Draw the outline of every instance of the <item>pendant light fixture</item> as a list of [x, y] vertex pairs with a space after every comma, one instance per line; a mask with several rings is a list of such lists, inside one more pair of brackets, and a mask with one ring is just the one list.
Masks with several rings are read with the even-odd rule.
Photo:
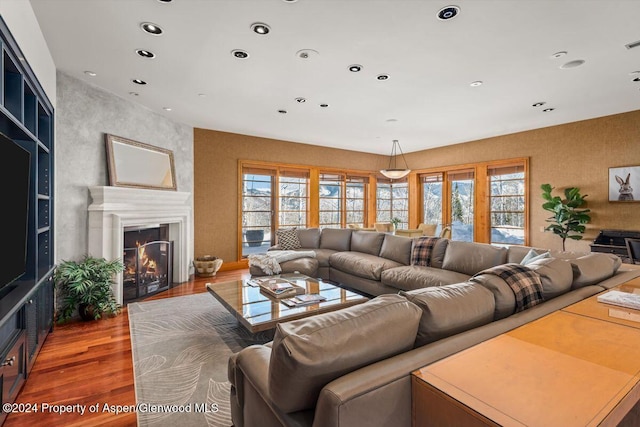
[[[386, 177], [392, 179], [399, 179], [404, 177], [412, 171], [408, 167], [406, 160], [402, 151], [399, 144], [398, 140], [393, 140], [393, 144], [391, 153], [389, 161], [389, 168], [380, 170], [380, 172]], [[397, 165], [398, 151], [404, 163], [405, 168], [398, 168]]]

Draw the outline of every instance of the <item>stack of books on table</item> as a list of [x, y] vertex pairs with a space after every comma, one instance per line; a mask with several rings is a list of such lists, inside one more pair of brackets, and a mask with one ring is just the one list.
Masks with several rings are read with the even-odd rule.
[[319, 294], [305, 294], [299, 295], [291, 298], [283, 299], [282, 302], [286, 305], [290, 307], [297, 307], [315, 304], [326, 301], [326, 297]]
[[275, 298], [286, 298], [305, 293], [305, 288], [296, 285], [287, 280], [280, 278], [263, 278], [261, 279], [256, 279], [260, 288], [261, 292], [265, 293], [265, 294]]

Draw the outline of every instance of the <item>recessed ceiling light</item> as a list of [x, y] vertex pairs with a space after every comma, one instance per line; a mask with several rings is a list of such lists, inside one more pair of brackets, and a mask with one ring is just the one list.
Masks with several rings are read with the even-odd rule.
[[315, 50], [311, 49], [303, 49], [296, 52], [296, 56], [302, 59], [308, 59], [319, 54], [319, 52]]
[[321, 103], [323, 104], [319, 104], [320, 107], [325, 108], [329, 107], [329, 104], [325, 103]]
[[153, 23], [148, 22], [144, 22], [140, 24], [141, 29], [146, 32], [153, 35], [160, 35], [164, 32], [163, 31], [161, 27]]
[[284, 2], [289, 3], [294, 3], [298, 1], [299, 0], [283, 0]]
[[635, 82], [640, 82], [640, 77], [637, 77], [632, 80]]
[[477, 87], [482, 85], [484, 83], [481, 81], [473, 81], [475, 82], [471, 82], [470, 85], [472, 87]]
[[134, 96], [138, 96], [140, 95], [136, 92], [129, 92], [129, 95]]
[[547, 108], [542, 110], [544, 112], [550, 112], [555, 110], [555, 108]]
[[387, 74], [381, 74], [376, 77], [377, 80], [382, 81], [388, 80], [391, 77]]
[[198, 96], [201, 97], [206, 97], [206, 94], [202, 93], [198, 93]]
[[144, 58], [152, 59], [156, 57], [156, 56], [153, 52], [142, 49], [136, 49], [136, 53], [140, 56]]
[[452, 5], [444, 7], [438, 11], [437, 15], [438, 19], [443, 20], [447, 20], [451, 19], [455, 17], [459, 14], [460, 10], [461, 9], [457, 6]]
[[158, 0], [158, 2], [163, 3], [169, 3], [173, 1], [171, 0]]
[[551, 58], [558, 59], [556, 58], [560, 58], [566, 55], [567, 55], [568, 52], [566, 51], [560, 51], [551, 55]]
[[140, 79], [132, 79], [132, 82], [139, 85], [146, 85], [147, 83], [147, 82]]
[[542, 106], [546, 104], [546, 102], [537, 102], [531, 105], [534, 107], [538, 107]]
[[569, 69], [578, 67], [584, 64], [585, 62], [585, 60], [572, 60], [574, 61], [570, 61], [564, 64], [559, 67], [561, 69]]
[[172, 111], [172, 108], [168, 107], [163, 107], [163, 110], [168, 111]]
[[305, 103], [306, 101], [306, 99], [302, 97], [299, 97], [295, 98], [295, 101], [299, 103]]
[[283, 114], [287, 114], [287, 110], [280, 109], [279, 111], [278, 109], [278, 113]]
[[632, 75], [640, 75], [640, 71], [633, 71], [628, 74]]
[[399, 119], [391, 118], [390, 119], [386, 119], [385, 121], [390, 123], [395, 122], [399, 121], [397, 120]]
[[357, 72], [361, 71], [363, 67], [361, 65], [357, 64], [353, 64], [348, 67], [348, 70], [352, 72]]
[[269, 33], [270, 29], [269, 25], [268, 25], [264, 23], [257, 22], [252, 24], [251, 23], [250, 29], [257, 34], [261, 35], [265, 35]]
[[84, 75], [85, 74], [89, 76], [94, 77], [97, 75], [95, 72], [87, 70], [88, 71], [84, 71]]
[[249, 57], [249, 53], [243, 50], [237, 49], [233, 50], [232, 49], [231, 54], [236, 58], [241, 59], [245, 59]]

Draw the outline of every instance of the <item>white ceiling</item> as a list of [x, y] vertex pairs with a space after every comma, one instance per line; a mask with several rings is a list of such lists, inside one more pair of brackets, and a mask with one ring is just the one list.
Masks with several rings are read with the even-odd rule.
[[[640, 74], [640, 47], [628, 50], [624, 45], [640, 40], [640, 0], [451, 0], [296, 0], [174, 0], [166, 4], [158, 0], [30, 0], [58, 69], [142, 105], [175, 121], [196, 127], [388, 155], [394, 138], [399, 140], [404, 153], [640, 109]], [[460, 7], [459, 15], [445, 22], [437, 18], [438, 10], [452, 4]], [[141, 31], [141, 22], [157, 23], [165, 32], [158, 37]], [[253, 22], [266, 22], [272, 29], [268, 35], [257, 35], [249, 29]], [[587, 62], [577, 68], [559, 69], [560, 65], [579, 58]], [[156, 53], [156, 59], [144, 59], [134, 52], [140, 48]], [[235, 58], [230, 51], [241, 48], [251, 55], [245, 60]], [[303, 60], [296, 53], [305, 48], [319, 52]], [[359, 74], [347, 71], [350, 64], [362, 64]], [[133, 84], [134, 77], [149, 82], [145, 87]], [[385, 82], [375, 79], [382, 72], [391, 75]], [[568, 53], [559, 59], [551, 56], [560, 50]], [[470, 82], [481, 80], [483, 85], [471, 88]], [[98, 74], [94, 78], [83, 73], [88, 69]], [[547, 102], [543, 107], [531, 107], [537, 101]], [[295, 102], [296, 97], [306, 97], [306, 103]], [[543, 113], [548, 106], [556, 110]]]

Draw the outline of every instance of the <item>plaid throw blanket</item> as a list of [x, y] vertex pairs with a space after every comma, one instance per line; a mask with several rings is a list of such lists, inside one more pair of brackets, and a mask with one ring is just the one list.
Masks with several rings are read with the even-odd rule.
[[411, 265], [424, 266], [430, 266], [431, 258], [433, 250], [439, 238], [437, 237], [419, 237], [414, 240], [414, 244], [411, 255]]
[[543, 288], [539, 274], [528, 267], [515, 263], [509, 263], [484, 270], [476, 274], [475, 276], [482, 274], [492, 274], [497, 276], [504, 280], [510, 287], [515, 295], [516, 305], [516, 312], [522, 311], [541, 303], [544, 301], [542, 293]]

